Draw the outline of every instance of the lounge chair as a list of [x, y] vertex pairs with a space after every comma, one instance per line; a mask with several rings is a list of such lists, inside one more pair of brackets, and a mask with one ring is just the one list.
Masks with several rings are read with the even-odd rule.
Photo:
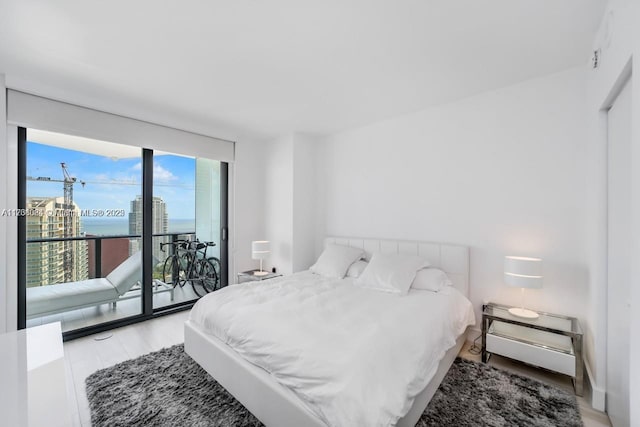
[[[109, 303], [115, 303], [120, 300], [141, 296], [139, 292], [133, 292], [137, 295], [127, 295], [135, 286], [139, 290], [142, 277], [141, 253], [138, 252], [127, 259], [105, 277], [38, 287], [27, 288], [26, 292], [27, 304], [27, 315], [28, 319]], [[164, 289], [171, 292], [171, 298], [173, 301], [173, 287]], [[153, 289], [158, 290], [157, 282]]]

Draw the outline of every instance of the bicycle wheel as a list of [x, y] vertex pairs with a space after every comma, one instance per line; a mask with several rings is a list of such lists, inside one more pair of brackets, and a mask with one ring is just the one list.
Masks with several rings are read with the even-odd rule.
[[[197, 271], [195, 272], [196, 277], [190, 277], [189, 281], [195, 294], [199, 297], [205, 296], [204, 295], [209, 292], [204, 287], [204, 282], [199, 276], [198, 278], [199, 274]], [[196, 266], [194, 270], [199, 270], [199, 267]]]
[[163, 269], [163, 280], [165, 283], [170, 284], [174, 287], [178, 285], [182, 287], [186, 281], [186, 275], [185, 271], [181, 266], [181, 261], [178, 255], [173, 255], [165, 260], [165, 263]]
[[215, 268], [214, 264], [209, 261], [211, 260], [200, 260], [198, 264], [199, 264], [199, 275], [201, 282], [202, 286], [207, 293], [215, 291], [219, 282], [218, 275]]
[[200, 267], [199, 263], [195, 258], [194, 254], [187, 252], [179, 259], [179, 264], [181, 267], [181, 274], [184, 278], [183, 284], [186, 283], [190, 283], [195, 294], [199, 297], [204, 296], [207, 292], [203, 288], [200, 271]]
[[220, 289], [222, 288], [221, 277], [221, 264], [219, 259], [215, 257], [211, 257], [207, 259], [209, 263], [213, 265], [214, 270], [216, 274], [216, 278], [215, 289]]
[[172, 285], [174, 288], [178, 283], [179, 274], [176, 268], [176, 261], [174, 256], [170, 256], [165, 260], [163, 268], [162, 279], [165, 284]]

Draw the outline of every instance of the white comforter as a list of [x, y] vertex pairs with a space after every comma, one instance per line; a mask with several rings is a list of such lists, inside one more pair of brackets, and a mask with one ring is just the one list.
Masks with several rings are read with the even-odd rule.
[[355, 287], [352, 279], [327, 279], [308, 271], [283, 278], [231, 286], [201, 298], [191, 310], [190, 320], [228, 345], [247, 360], [271, 373], [278, 382], [292, 390], [315, 414], [331, 426], [391, 426], [408, 412], [416, 395], [425, 387], [435, 373], [440, 360], [467, 326], [475, 323], [472, 305], [460, 292], [450, 287], [437, 293], [412, 289], [407, 295], [401, 296]]

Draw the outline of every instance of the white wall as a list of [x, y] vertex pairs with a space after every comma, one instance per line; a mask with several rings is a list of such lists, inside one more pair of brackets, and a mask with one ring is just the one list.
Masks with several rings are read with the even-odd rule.
[[[265, 189], [265, 228], [267, 232], [266, 239], [270, 241], [271, 253], [264, 263], [268, 268], [275, 267], [279, 273], [288, 274], [293, 273], [293, 263], [292, 259], [293, 241], [293, 133], [269, 142], [265, 147], [265, 179], [261, 182], [256, 182], [257, 186], [263, 185]], [[256, 236], [255, 240], [261, 240], [262, 236]]]
[[316, 260], [315, 246], [317, 202], [316, 187], [316, 158], [317, 137], [295, 133], [293, 155], [294, 159], [293, 200], [293, 249], [292, 266], [294, 271], [307, 270]]
[[276, 268], [278, 272], [286, 274], [307, 269], [315, 260], [314, 244], [316, 219], [315, 177], [315, 138], [309, 135], [294, 133], [276, 139], [265, 145], [265, 178], [264, 182], [266, 198], [265, 207], [265, 225], [267, 232], [267, 238], [271, 243], [271, 254], [265, 265]]
[[478, 320], [482, 302], [487, 300], [515, 304], [519, 303], [519, 290], [506, 287], [502, 280], [504, 255], [522, 255], [541, 256], [544, 260], [544, 289], [527, 291], [527, 306], [577, 316], [586, 324], [587, 258], [585, 248], [586, 149], [585, 144], [585, 68], [580, 67], [460, 101], [330, 136], [318, 151], [318, 192], [324, 200], [319, 217], [324, 220], [323, 234], [442, 241], [471, 246], [471, 297]]
[[[6, 311], [2, 309], [7, 306], [7, 267], [6, 263], [1, 261], [6, 259], [7, 247], [6, 229], [7, 225], [6, 217], [0, 215], [0, 333], [7, 331], [7, 324]], [[0, 74], [0, 159], [7, 159], [8, 155], [6, 122], [6, 97], [5, 78], [3, 74]], [[7, 207], [7, 194], [6, 190], [7, 174], [7, 168], [3, 166], [0, 170], [0, 210]]]
[[[589, 218], [588, 248], [592, 269], [589, 284], [589, 315], [592, 320], [592, 333], [594, 350], [591, 363], [598, 390], [606, 389], [606, 336], [607, 322], [606, 299], [607, 293], [606, 270], [607, 213], [606, 170], [607, 134], [605, 111], [618, 91], [628, 72], [632, 70], [632, 116], [637, 118], [640, 107], [640, 76], [638, 59], [640, 55], [640, 4], [630, 0], [610, 0], [593, 47], [601, 50], [599, 68], [588, 73], [588, 117], [589, 133], [588, 168], [591, 172], [589, 186], [591, 190], [587, 208], [592, 214]], [[632, 124], [632, 221], [631, 230], [633, 241], [631, 277], [639, 277], [640, 268], [640, 121], [636, 119]], [[640, 287], [632, 282], [631, 289], [630, 361], [630, 402], [640, 402], [640, 368], [633, 361], [640, 360]], [[630, 425], [640, 425], [640, 407], [631, 404]], [[594, 395], [594, 408], [604, 406], [604, 397], [601, 392], [597, 401], [598, 394]]]
[[631, 293], [630, 358], [631, 363], [630, 370], [630, 425], [640, 425], [640, 405], [636, 404], [640, 401], [640, 366], [637, 362], [640, 358], [640, 288], [636, 279], [640, 276], [640, 120], [638, 119], [640, 110], [640, 24], [640, 4], [636, 2], [632, 5], [635, 9], [631, 11], [629, 25], [631, 38], [635, 43], [633, 49], [634, 66], [632, 104], [633, 119], [632, 136], [632, 214], [633, 222], [632, 226], [633, 246], [631, 257], [632, 261], [632, 272], [631, 276], [634, 280], [631, 285]]
[[236, 162], [231, 166], [230, 174], [232, 181], [234, 200], [230, 201], [230, 228], [232, 232], [232, 240], [230, 241], [229, 252], [231, 264], [229, 271], [229, 282], [234, 284], [237, 280], [237, 272], [249, 270], [256, 267], [256, 261], [251, 259], [251, 241], [263, 239], [265, 235], [265, 205], [266, 197], [264, 189], [265, 164], [264, 159], [265, 154], [263, 142], [247, 140], [237, 141], [235, 152]]

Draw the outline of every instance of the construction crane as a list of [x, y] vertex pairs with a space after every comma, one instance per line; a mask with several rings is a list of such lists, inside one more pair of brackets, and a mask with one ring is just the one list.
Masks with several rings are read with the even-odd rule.
[[[64, 187], [64, 202], [68, 209], [73, 209], [73, 185], [76, 183], [77, 179], [76, 177], [71, 177], [66, 166], [66, 162], [60, 162], [62, 168], [64, 179], [63, 178]], [[85, 181], [80, 181], [83, 187], [85, 186]]]
[[[77, 177], [71, 177], [66, 166], [65, 162], [61, 162], [61, 166], [63, 173], [64, 205], [65, 213], [63, 217], [63, 227], [65, 240], [64, 242], [63, 265], [64, 274], [65, 278], [65, 282], [70, 282], [76, 280], [73, 276], [73, 264], [74, 257], [72, 243], [68, 238], [73, 237], [72, 228], [72, 217], [68, 213], [74, 210], [73, 201], [73, 185], [77, 182]], [[81, 185], [84, 187], [85, 183], [80, 181]]]
[[73, 198], [73, 186], [78, 182], [84, 187], [86, 182], [82, 181], [78, 181], [76, 177], [72, 177], [69, 173], [65, 162], [60, 163], [63, 174], [63, 180], [46, 177], [35, 177], [27, 176], [27, 180], [45, 182], [62, 182], [64, 195], [63, 200], [63, 227], [64, 245], [63, 260], [64, 282], [70, 282], [74, 281], [73, 273], [74, 257], [72, 245], [72, 241], [67, 239], [73, 237], [73, 218], [69, 212], [74, 211]]

